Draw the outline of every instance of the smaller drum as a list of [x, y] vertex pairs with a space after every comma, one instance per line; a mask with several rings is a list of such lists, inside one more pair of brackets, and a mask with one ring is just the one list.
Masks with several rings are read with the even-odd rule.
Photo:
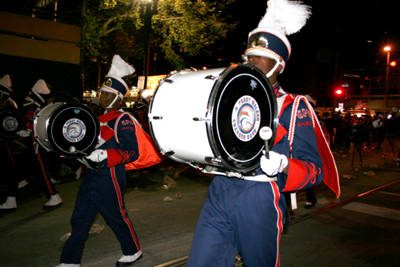
[[35, 137], [39, 144], [48, 151], [53, 151], [65, 157], [74, 158], [82, 157], [91, 153], [94, 149], [98, 141], [100, 132], [100, 124], [98, 119], [91, 109], [81, 104], [52, 103], [43, 108], [40, 112], [37, 113], [34, 122], [34, 129]]
[[23, 113], [16, 108], [11, 106], [8, 106], [1, 109], [0, 110], [0, 139], [7, 140], [12, 140], [21, 137], [16, 133], [21, 130], [26, 130], [27, 123], [26, 118]]

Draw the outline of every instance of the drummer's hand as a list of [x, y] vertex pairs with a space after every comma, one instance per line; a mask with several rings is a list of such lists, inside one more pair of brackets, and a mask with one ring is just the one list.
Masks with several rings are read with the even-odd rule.
[[30, 136], [31, 132], [31, 130], [21, 130], [17, 132], [18, 135], [24, 138]]
[[86, 156], [86, 158], [94, 162], [100, 162], [104, 160], [108, 157], [107, 151], [106, 150], [98, 149], [96, 150], [95, 150], [88, 156]]
[[288, 166], [288, 158], [285, 156], [281, 154], [277, 153], [273, 151], [269, 151], [269, 159], [267, 159], [265, 155], [262, 156], [260, 162], [260, 166], [263, 172], [267, 174], [269, 176], [274, 176], [278, 174], [279, 173], [283, 172], [284, 168]]

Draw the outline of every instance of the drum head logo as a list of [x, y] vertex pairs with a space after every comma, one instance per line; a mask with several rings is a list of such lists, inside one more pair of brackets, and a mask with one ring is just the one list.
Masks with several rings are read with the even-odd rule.
[[15, 131], [18, 127], [18, 122], [16, 118], [11, 116], [9, 116], [4, 119], [2, 123], [3, 127], [6, 131], [11, 131], [9, 132]]
[[234, 106], [232, 113], [232, 117], [231, 121], [233, 130], [237, 138], [244, 142], [247, 142], [253, 139], [257, 134], [259, 129], [261, 118], [259, 106], [255, 99], [249, 95], [245, 95], [238, 99]]
[[70, 119], [66, 122], [64, 124], [62, 129], [64, 138], [70, 142], [75, 143], [81, 141], [84, 137], [86, 133], [86, 129], [85, 125], [81, 120], [74, 118]]

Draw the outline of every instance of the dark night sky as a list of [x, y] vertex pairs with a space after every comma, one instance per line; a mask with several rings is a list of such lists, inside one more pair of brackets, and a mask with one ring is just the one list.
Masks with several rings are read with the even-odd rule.
[[[292, 53], [284, 72], [278, 79], [286, 91], [305, 94], [309, 93], [321, 100], [329, 98], [333, 93], [336, 59], [338, 66], [338, 74], [357, 69], [386, 65], [386, 55], [383, 51], [383, 47], [388, 44], [392, 45], [391, 59], [398, 59], [398, 49], [400, 29], [398, 19], [398, 9], [394, 6], [395, 1], [389, 0], [338, 0], [334, 1], [318, 0], [304, 0], [303, 2], [312, 7], [312, 16], [301, 31], [288, 37], [292, 45]], [[241, 56], [245, 50], [248, 33], [256, 27], [265, 13], [267, 5], [267, 0], [236, 0], [229, 12], [231, 22], [241, 22], [236, 30], [228, 34], [227, 38], [220, 41], [212, 47], [212, 52], [210, 56], [204, 55], [190, 59], [187, 64], [200, 69], [204, 66], [213, 67], [227, 67], [232, 62], [236, 63], [241, 61]], [[79, 8], [80, 0], [59, 1], [59, 2], [73, 4]], [[19, 2], [26, 2], [26, 0], [13, 0]]]
[[[398, 12], [393, 5], [393, 1], [385, 0], [341, 0], [335, 1], [313, 0], [305, 0], [304, 3], [312, 6], [312, 14], [307, 23], [301, 31], [288, 37], [292, 47], [292, 53], [284, 72], [278, 79], [285, 90], [303, 94], [310, 93], [323, 101], [333, 95], [333, 88], [335, 73], [335, 63], [337, 59], [338, 69], [338, 74], [353, 70], [382, 64], [386, 65], [386, 55], [383, 51], [383, 47], [388, 44], [392, 45], [391, 59], [397, 57], [396, 47], [399, 42], [399, 25], [397, 17]], [[231, 61], [239, 61], [244, 50], [248, 32], [257, 27], [259, 21], [265, 13], [267, 1], [259, 0], [254, 1], [236, 0], [236, 8], [232, 16], [242, 22], [236, 31], [229, 35], [227, 39], [220, 42], [230, 47]]]

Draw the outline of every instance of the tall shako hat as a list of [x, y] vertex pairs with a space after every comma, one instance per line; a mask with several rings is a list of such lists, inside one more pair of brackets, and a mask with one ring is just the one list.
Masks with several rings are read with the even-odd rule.
[[134, 74], [135, 70], [132, 66], [127, 63], [118, 55], [114, 55], [113, 58], [111, 67], [108, 73], [105, 78], [104, 82], [99, 91], [104, 91], [113, 93], [117, 95], [122, 100], [127, 92], [128, 86], [122, 78], [129, 75]]
[[258, 27], [249, 33], [247, 48], [243, 57], [246, 61], [249, 56], [259, 56], [269, 58], [274, 60], [277, 62], [275, 66], [267, 76], [269, 78], [279, 65], [282, 65], [282, 72], [291, 53], [291, 46], [289, 41], [286, 36], [298, 32], [306, 23], [311, 14], [311, 7], [309, 6], [303, 5], [301, 1], [279, 0], [269, 0], [267, 3], [268, 7], [265, 15], [259, 23]]
[[29, 103], [24, 104], [24, 106], [26, 106], [34, 103], [36, 106], [41, 107], [46, 101], [50, 95], [51, 92], [46, 83], [43, 79], [39, 79], [34, 85], [31, 90], [30, 94], [24, 99]]
[[11, 90], [12, 85], [10, 76], [7, 74], [0, 79], [0, 91], [1, 97], [4, 94], [9, 96], [12, 92], [12, 88]]

